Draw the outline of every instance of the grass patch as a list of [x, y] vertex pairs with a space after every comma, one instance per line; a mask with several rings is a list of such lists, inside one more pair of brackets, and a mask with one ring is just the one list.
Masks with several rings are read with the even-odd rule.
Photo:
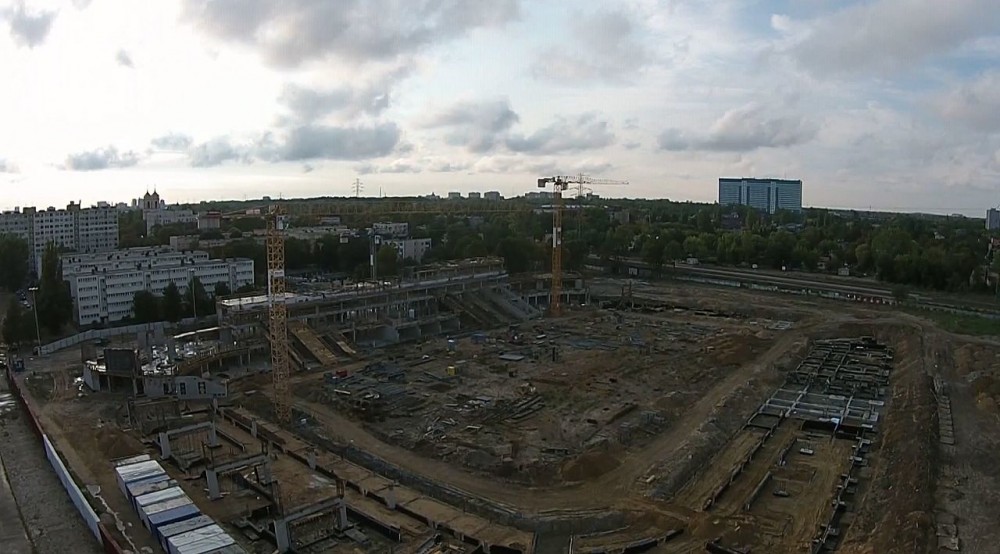
[[953, 333], [978, 336], [1000, 335], [1000, 320], [977, 316], [915, 309], [907, 309], [908, 312], [930, 320], [942, 329]]

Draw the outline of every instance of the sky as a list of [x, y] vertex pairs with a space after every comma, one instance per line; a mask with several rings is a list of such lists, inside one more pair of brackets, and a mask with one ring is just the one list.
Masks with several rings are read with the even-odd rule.
[[715, 202], [719, 177], [777, 177], [803, 180], [803, 203], [810, 206], [981, 215], [1000, 202], [1000, 13], [995, 0], [59, 0], [0, 0], [0, 207], [64, 205], [70, 201], [127, 201], [155, 188], [168, 202], [269, 197], [348, 196], [359, 178], [366, 197], [497, 190], [509, 197], [533, 190], [538, 177], [575, 173], [628, 181], [629, 185], [592, 187], [600, 195]]

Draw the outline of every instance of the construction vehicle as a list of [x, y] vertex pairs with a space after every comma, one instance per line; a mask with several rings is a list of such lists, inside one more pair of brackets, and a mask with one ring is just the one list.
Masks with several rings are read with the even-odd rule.
[[597, 179], [581, 174], [576, 176], [557, 176], [540, 178], [536, 181], [538, 188], [544, 188], [548, 185], [552, 185], [553, 200], [552, 205], [553, 215], [551, 288], [549, 310], [551, 315], [556, 317], [561, 315], [562, 271], [562, 244], [563, 194], [571, 184], [579, 185], [581, 193], [583, 184], [594, 185], [628, 185], [627, 181], [607, 179]]

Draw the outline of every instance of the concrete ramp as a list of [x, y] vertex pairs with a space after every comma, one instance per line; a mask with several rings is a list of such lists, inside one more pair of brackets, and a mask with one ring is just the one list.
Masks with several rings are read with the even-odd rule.
[[351, 347], [347, 339], [342, 332], [336, 331], [329, 334], [335, 344], [348, 356], [357, 356], [356, 350]]
[[330, 351], [320, 338], [305, 322], [299, 321], [292, 321], [288, 323], [288, 329], [319, 362], [322, 366], [327, 367], [336, 365], [337, 359], [333, 352]]

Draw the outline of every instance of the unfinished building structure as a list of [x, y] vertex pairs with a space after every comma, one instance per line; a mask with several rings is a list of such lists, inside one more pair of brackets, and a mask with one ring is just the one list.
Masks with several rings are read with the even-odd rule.
[[[304, 368], [333, 366], [339, 358], [355, 356], [354, 345], [374, 348], [444, 334], [458, 333], [469, 328], [488, 328], [539, 317], [543, 301], [536, 298], [530, 303], [512, 290], [502, 260], [498, 258], [479, 258], [415, 268], [411, 276], [398, 282], [364, 282], [320, 292], [286, 293], [290, 339], [294, 345], [292, 359]], [[256, 327], [264, 321], [267, 307], [267, 296], [221, 299], [217, 304], [220, 325], [233, 329], [234, 336], [254, 335]], [[572, 289], [582, 288], [584, 284], [575, 282]]]

